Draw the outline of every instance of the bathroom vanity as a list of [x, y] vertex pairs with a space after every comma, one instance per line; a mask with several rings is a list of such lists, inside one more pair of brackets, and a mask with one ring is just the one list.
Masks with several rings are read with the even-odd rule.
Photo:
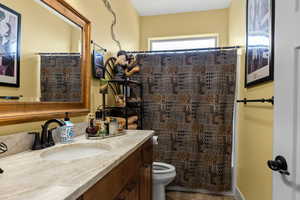
[[78, 200], [94, 200], [98, 199], [113, 200], [151, 200], [152, 190], [151, 192], [152, 184], [152, 154], [153, 150], [152, 145], [152, 140], [149, 140], [145, 143], [134, 152], [125, 160], [121, 163], [108, 174], [99, 181], [80, 197]]
[[102, 179], [99, 181], [80, 197], [79, 200], [90, 200], [103, 199], [108, 200], [112, 199], [119, 200], [151, 200], [152, 190], [151, 192], [152, 184], [152, 154], [153, 150], [152, 145], [152, 140], [149, 140], [145, 143], [128, 157], [128, 158], [121, 163]]
[[4, 174], [0, 174], [0, 199], [21, 200], [27, 199], [34, 200], [136, 200], [151, 200], [152, 190], [152, 158], [153, 150], [152, 141], [153, 131], [127, 131], [127, 134], [118, 137], [110, 138], [99, 141], [94, 141], [86, 140], [84, 135], [76, 138], [74, 143], [70, 144], [60, 144], [43, 150], [31, 151], [20, 153], [0, 159], [0, 165], [4, 170]]

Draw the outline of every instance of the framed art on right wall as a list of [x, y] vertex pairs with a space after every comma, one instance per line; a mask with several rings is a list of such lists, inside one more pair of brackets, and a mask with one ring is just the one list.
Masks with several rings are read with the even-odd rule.
[[275, 4], [275, 0], [247, 0], [247, 37], [246, 54], [245, 87], [249, 87], [254, 86], [261, 83], [274, 80], [274, 38]]

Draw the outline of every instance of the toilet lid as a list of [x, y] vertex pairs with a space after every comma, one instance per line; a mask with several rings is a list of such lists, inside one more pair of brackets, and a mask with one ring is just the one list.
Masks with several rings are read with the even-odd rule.
[[175, 167], [171, 165], [165, 163], [157, 162], [153, 162], [153, 173], [156, 174], [161, 174], [170, 173], [175, 171]]

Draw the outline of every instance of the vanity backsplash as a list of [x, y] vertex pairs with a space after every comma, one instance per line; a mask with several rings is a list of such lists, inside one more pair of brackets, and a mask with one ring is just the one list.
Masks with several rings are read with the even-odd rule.
[[[29, 134], [27, 133], [29, 132], [20, 132], [22, 133], [18, 133], [10, 135], [4, 136], [0, 136], [0, 142], [4, 142], [8, 147], [8, 151], [3, 154], [0, 154], [0, 158], [1, 158], [19, 153], [30, 150], [34, 141], [34, 136]], [[74, 124], [74, 131], [75, 137], [78, 136], [83, 135], [87, 126], [86, 122], [82, 123], [80, 123]], [[59, 143], [60, 140], [57, 131], [53, 131], [53, 138], [55, 142], [55, 143]]]

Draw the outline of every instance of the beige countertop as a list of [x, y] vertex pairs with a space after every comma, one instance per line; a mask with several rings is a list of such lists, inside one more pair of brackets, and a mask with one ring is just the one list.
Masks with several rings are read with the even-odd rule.
[[96, 183], [149, 139], [153, 136], [154, 131], [128, 131], [126, 135], [102, 140], [86, 140], [84, 136], [76, 137], [74, 144], [103, 144], [110, 147], [109, 152], [96, 156], [89, 157], [76, 160], [64, 161], [45, 160], [41, 155], [48, 151], [53, 151], [54, 148], [63, 148], [69, 145], [59, 144], [53, 147], [37, 151], [29, 151], [17, 154], [0, 159], [0, 167], [5, 171], [4, 174], [0, 174], [0, 200], [75, 200], [92, 186]]

